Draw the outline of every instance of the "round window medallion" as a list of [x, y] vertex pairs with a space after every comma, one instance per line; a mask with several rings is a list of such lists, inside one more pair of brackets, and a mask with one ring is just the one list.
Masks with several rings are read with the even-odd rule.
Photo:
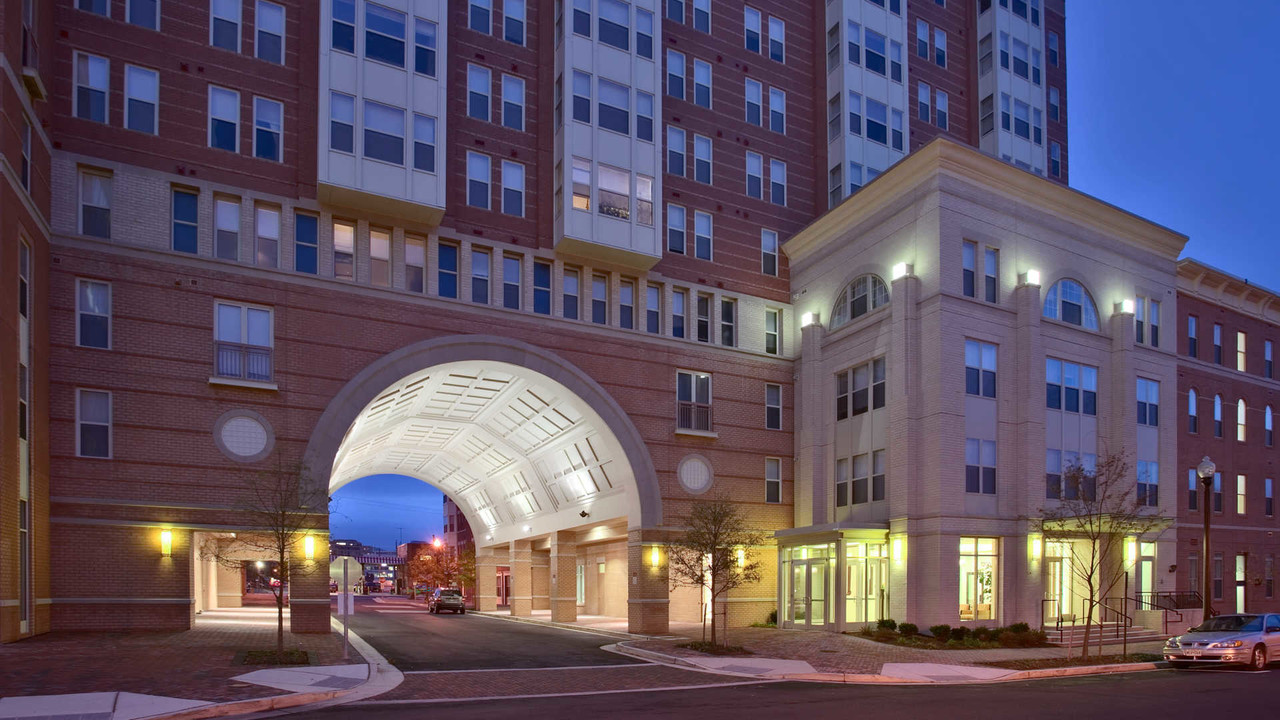
[[710, 463], [700, 455], [690, 455], [683, 459], [678, 468], [677, 475], [682, 486], [689, 492], [695, 494], [701, 494], [710, 488], [713, 478]]
[[223, 453], [232, 459], [242, 462], [252, 462], [263, 458], [270, 453], [274, 442], [274, 435], [268, 422], [259, 414], [249, 410], [233, 410], [224, 414], [215, 424], [214, 437], [215, 443]]

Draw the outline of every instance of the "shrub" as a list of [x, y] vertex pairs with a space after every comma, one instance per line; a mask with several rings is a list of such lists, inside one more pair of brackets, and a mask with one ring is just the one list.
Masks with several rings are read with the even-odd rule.
[[898, 626], [898, 630], [901, 635], [908, 637], [914, 636], [918, 634], [918, 626], [912, 623], [903, 623]]
[[968, 635], [969, 631], [967, 627], [959, 626], [961, 627], [954, 627], [950, 629], [950, 639], [962, 643]]
[[929, 627], [929, 633], [935, 638], [944, 642], [950, 637], [951, 627], [946, 624], [940, 624]]
[[878, 629], [887, 630], [891, 631], [896, 630], [897, 626], [896, 621], [890, 618], [883, 618], [877, 621], [877, 625]]
[[977, 640], [983, 642], [990, 641], [992, 629], [985, 626], [980, 626], [972, 629], [972, 636]]
[[1030, 628], [1028, 624], [1024, 622], [1018, 622], [1007, 627], [1008, 631], [1013, 633], [1024, 634], [1029, 632]]
[[989, 629], [989, 641], [995, 642], [999, 642], [1002, 637], [1009, 633], [1007, 629], [1008, 628], [997, 627]]
[[776, 609], [769, 612], [767, 623], [771, 624], [776, 626], [778, 617], [778, 613]]

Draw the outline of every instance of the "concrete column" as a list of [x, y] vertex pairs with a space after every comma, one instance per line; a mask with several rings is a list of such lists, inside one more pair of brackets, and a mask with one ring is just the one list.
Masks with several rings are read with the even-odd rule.
[[300, 539], [292, 545], [289, 551], [290, 570], [288, 579], [289, 589], [288, 599], [290, 614], [288, 630], [293, 633], [330, 633], [330, 599], [328, 591], [329, 580], [327, 554], [317, 550], [328, 547], [328, 534], [316, 533], [313, 543], [313, 556], [310, 560], [305, 557], [305, 541]]
[[[669, 629], [669, 593], [667, 556], [661, 545], [662, 539], [655, 530], [629, 530], [628, 535], [628, 632], [643, 634], [666, 634]], [[654, 547], [658, 550], [657, 565], [653, 563]]]
[[551, 618], [553, 622], [575, 622], [577, 617], [576, 577], [578, 560], [577, 556], [576, 535], [571, 532], [556, 532], [551, 536], [550, 553], [550, 600]]
[[536, 549], [531, 552], [531, 577], [532, 599], [531, 605], [533, 610], [550, 610], [551, 580], [550, 551], [545, 549]]
[[511, 583], [510, 606], [510, 613], [514, 616], [531, 616], [532, 606], [531, 548], [529, 540], [511, 540], [510, 545], [510, 555], [509, 562]]
[[493, 548], [476, 548], [476, 609], [480, 611], [495, 611], [497, 607], [497, 567], [499, 563], [498, 552]]
[[825, 334], [822, 322], [815, 322], [801, 329], [801, 361], [798, 366], [794, 419], [797, 451], [794, 472], [794, 520], [796, 528], [830, 522], [828, 495], [831, 491], [827, 468], [827, 454], [831, 450], [828, 438], [832, 431], [825, 419], [834, 415], [826, 410], [831, 394], [827, 374], [823, 368], [821, 343]]

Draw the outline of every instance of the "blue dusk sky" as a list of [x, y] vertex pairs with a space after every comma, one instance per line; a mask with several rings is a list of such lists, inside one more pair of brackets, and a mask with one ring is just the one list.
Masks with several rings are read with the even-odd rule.
[[1275, 125], [1280, 108], [1276, 92], [1275, 30], [1280, 27], [1280, 1], [1246, 0], [1227, 12], [1205, 12], [1205, 3], [1188, 0], [1067, 0], [1068, 116], [1070, 186], [1190, 237], [1183, 254], [1280, 292], [1280, 250], [1273, 218], [1280, 172]]
[[[1232, 12], [1205, 12], [1203, 3], [1190, 0], [1067, 0], [1068, 118], [1070, 183], [1075, 188], [1190, 237], [1184, 254], [1280, 292], [1280, 245], [1267, 207], [1276, 207], [1280, 161], [1274, 120], [1280, 116], [1273, 37], [1280, 24], [1280, 1], [1248, 0]], [[402, 476], [382, 475], [357, 480], [334, 494], [331, 535], [393, 550], [397, 540], [428, 539], [442, 529], [441, 492], [422, 482]]]

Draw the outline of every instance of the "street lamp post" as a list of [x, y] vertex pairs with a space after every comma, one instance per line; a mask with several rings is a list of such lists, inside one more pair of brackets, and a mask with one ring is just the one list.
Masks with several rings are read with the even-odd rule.
[[1207, 621], [1211, 614], [1211, 584], [1210, 571], [1211, 567], [1210, 540], [1211, 509], [1213, 481], [1216, 470], [1216, 464], [1206, 455], [1197, 467], [1197, 473], [1204, 489], [1202, 501], [1203, 511], [1203, 541], [1202, 586], [1203, 614], [1202, 621]]

